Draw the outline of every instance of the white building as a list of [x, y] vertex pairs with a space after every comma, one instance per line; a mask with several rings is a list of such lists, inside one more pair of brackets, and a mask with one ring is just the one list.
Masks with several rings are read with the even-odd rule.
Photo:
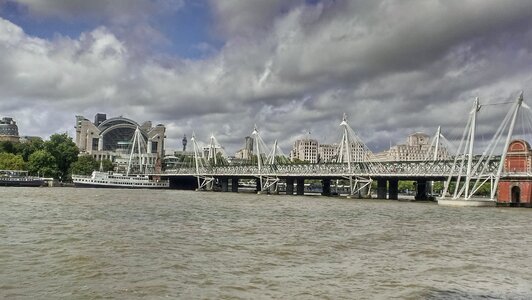
[[[391, 148], [376, 155], [380, 161], [421, 161], [429, 159], [433, 159], [434, 155], [435, 147], [430, 145], [430, 137], [423, 133], [417, 132], [408, 136], [405, 144], [400, 144], [389, 147]], [[437, 154], [436, 159], [446, 159], [449, 157], [449, 153], [445, 147], [439, 147]]]
[[301, 161], [305, 161], [311, 163], [318, 163], [318, 141], [314, 139], [306, 138], [308, 139], [300, 139], [295, 141], [294, 146], [290, 154], [290, 159], [293, 160], [297, 159]]
[[319, 161], [322, 162], [333, 162], [337, 157], [338, 150], [339, 146], [338, 144], [319, 144], [318, 149]]

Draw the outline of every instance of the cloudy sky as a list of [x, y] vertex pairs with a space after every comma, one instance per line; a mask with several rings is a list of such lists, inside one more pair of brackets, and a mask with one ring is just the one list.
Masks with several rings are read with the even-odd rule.
[[[198, 139], [207, 141], [212, 133], [231, 154], [243, 145], [243, 138], [251, 133], [255, 123], [267, 144], [278, 138], [286, 154], [295, 139], [308, 134], [322, 142], [334, 143], [340, 139], [339, 126], [343, 113], [347, 114], [349, 123], [370, 148], [377, 151], [404, 140], [410, 132], [423, 131], [432, 135], [439, 125], [449, 138], [460, 136], [474, 97], [480, 97], [482, 103], [498, 103], [515, 99], [522, 89], [526, 100], [532, 96], [532, 1], [462, 0], [349, 1], [344, 0], [69, 0], [0, 0], [0, 116], [12, 116], [18, 121], [20, 135], [37, 135], [46, 138], [53, 133], [65, 131], [74, 136], [75, 115], [82, 115], [92, 120], [96, 112], [107, 113], [108, 117], [122, 115], [141, 122], [147, 120], [167, 125], [167, 143], [170, 148], [179, 148], [181, 137], [195, 132]], [[488, 137], [496, 128], [507, 108], [503, 105], [486, 107], [479, 135]]]

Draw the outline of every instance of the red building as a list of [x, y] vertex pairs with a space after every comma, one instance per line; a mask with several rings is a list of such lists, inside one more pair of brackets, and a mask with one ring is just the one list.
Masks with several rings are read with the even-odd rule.
[[504, 173], [509, 176], [503, 176], [499, 182], [498, 189], [498, 194], [497, 201], [500, 203], [531, 205], [532, 201], [532, 151], [529, 143], [523, 140], [515, 140], [510, 143], [504, 165]]

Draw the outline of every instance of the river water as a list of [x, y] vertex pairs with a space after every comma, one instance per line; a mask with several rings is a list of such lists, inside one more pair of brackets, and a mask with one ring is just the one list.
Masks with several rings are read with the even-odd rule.
[[0, 299], [323, 299], [532, 299], [532, 210], [511, 208], [462, 208], [440, 207], [433, 203], [418, 203], [376, 200], [358, 200], [312, 196], [272, 196], [241, 193], [215, 193], [168, 190], [163, 191], [59, 188], [0, 188]]

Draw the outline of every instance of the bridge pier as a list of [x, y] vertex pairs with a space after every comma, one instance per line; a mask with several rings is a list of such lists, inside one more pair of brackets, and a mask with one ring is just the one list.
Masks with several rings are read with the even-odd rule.
[[388, 199], [393, 200], [398, 200], [398, 179], [394, 179], [389, 179], [388, 182]]
[[232, 178], [231, 179], [231, 191], [236, 193], [237, 191], [238, 193], [238, 185], [239, 179], [234, 177]]
[[387, 189], [387, 181], [388, 180], [379, 178], [378, 180], [377, 178], [377, 199], [386, 199]]
[[261, 180], [262, 179], [258, 178], [256, 180], [256, 192], [259, 193], [262, 191]]
[[294, 178], [286, 178], [286, 195], [293, 195], [294, 193]]
[[228, 185], [229, 187], [229, 179], [227, 178], [220, 178], [220, 181], [222, 192], [228, 192], [229, 190]]
[[270, 189], [269, 187], [271, 193], [277, 195], [279, 194], [278, 186], [278, 182], [273, 183], [270, 187]]
[[416, 193], [415, 200], [428, 200], [427, 189], [427, 180], [418, 180], [416, 186]]
[[297, 184], [296, 189], [296, 194], [299, 195], [304, 195], [304, 178], [299, 177], [295, 179]]
[[322, 182], [322, 193], [320, 193], [324, 196], [330, 196], [331, 194], [331, 179], [323, 179]]

